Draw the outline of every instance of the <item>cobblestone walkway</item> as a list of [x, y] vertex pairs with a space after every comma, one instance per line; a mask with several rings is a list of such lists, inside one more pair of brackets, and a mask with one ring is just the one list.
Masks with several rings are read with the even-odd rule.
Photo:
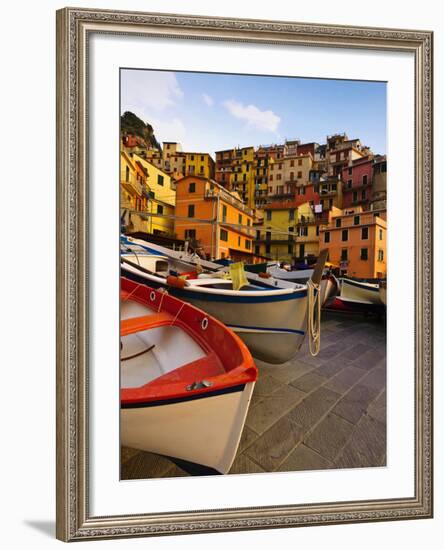
[[[278, 366], [256, 361], [259, 374], [237, 455], [229, 474], [382, 466], [386, 464], [386, 334], [384, 321], [358, 316], [323, 312], [322, 323], [321, 351], [317, 357], [310, 356], [307, 342], [295, 360]], [[132, 479], [185, 476], [189, 475], [167, 459], [156, 455], [127, 448], [121, 448], [122, 479]]]

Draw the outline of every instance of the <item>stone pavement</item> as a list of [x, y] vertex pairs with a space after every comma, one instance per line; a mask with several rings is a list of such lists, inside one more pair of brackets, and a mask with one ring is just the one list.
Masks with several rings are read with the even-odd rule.
[[[236, 458], [229, 474], [382, 466], [386, 465], [386, 335], [385, 322], [371, 317], [322, 311], [321, 351], [315, 358], [309, 354], [307, 341], [295, 359], [279, 366], [256, 361], [259, 374]], [[184, 476], [189, 475], [165, 457], [127, 448], [121, 448], [122, 479], [134, 479]]]

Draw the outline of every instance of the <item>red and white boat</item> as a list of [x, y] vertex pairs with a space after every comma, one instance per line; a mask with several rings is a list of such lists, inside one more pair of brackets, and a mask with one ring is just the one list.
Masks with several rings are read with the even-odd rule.
[[121, 444], [167, 456], [193, 468], [200, 467], [203, 473], [228, 473], [236, 454], [258, 372], [248, 349], [238, 336], [219, 321], [197, 308], [164, 292], [121, 277]]

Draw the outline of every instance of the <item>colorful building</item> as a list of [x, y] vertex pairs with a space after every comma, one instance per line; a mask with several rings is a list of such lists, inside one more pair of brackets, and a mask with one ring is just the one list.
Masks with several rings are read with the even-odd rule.
[[373, 179], [371, 203], [370, 208], [373, 210], [386, 210], [387, 188], [387, 161], [386, 156], [376, 156], [374, 160], [373, 169]]
[[255, 153], [254, 165], [255, 169], [254, 194], [254, 202], [256, 208], [263, 208], [267, 201], [268, 191], [268, 169], [270, 158], [266, 152], [258, 150]]
[[255, 253], [265, 256], [273, 260], [291, 263], [295, 260], [302, 260], [317, 257], [319, 252], [319, 218], [315, 211], [314, 201], [304, 201], [305, 195], [299, 195], [295, 199], [286, 201], [277, 201], [265, 206], [263, 223], [261, 227], [256, 226]]
[[133, 154], [131, 158], [136, 167], [140, 167], [145, 173], [145, 179], [148, 190], [148, 200], [145, 209], [149, 216], [147, 216], [147, 233], [168, 236], [173, 236], [174, 232], [174, 219], [176, 195], [176, 191], [174, 183], [170, 175], [159, 168], [139, 155]]
[[215, 164], [213, 159], [208, 153], [190, 152], [185, 153], [185, 171], [184, 175], [195, 175], [211, 179], [214, 179], [215, 169]]
[[343, 205], [343, 200], [342, 181], [337, 178], [324, 176], [320, 178], [318, 182], [317, 187], [323, 211], [332, 209], [333, 207], [342, 209]]
[[285, 157], [269, 164], [268, 184], [269, 194], [278, 197], [286, 197], [294, 194], [297, 187], [303, 186], [309, 182], [309, 178], [313, 163], [313, 159], [310, 153], [307, 155], [298, 155]]
[[354, 161], [365, 156], [370, 153], [369, 149], [361, 144], [360, 139], [348, 139], [347, 134], [335, 134], [335, 135], [327, 137], [327, 151], [326, 155], [328, 175], [331, 176], [340, 176], [343, 170]]
[[366, 210], [372, 198], [373, 168], [373, 156], [366, 156], [353, 161], [346, 167], [342, 168], [343, 194], [343, 207], [348, 208], [360, 205]]
[[208, 153], [200, 152], [184, 152], [180, 143], [176, 142], [163, 142], [161, 151], [155, 149], [146, 151], [146, 158], [156, 166], [169, 174], [175, 181], [186, 175], [198, 175], [202, 177], [214, 178], [215, 164], [213, 159]]
[[126, 228], [130, 231], [139, 231], [148, 232], [147, 220], [143, 215], [147, 210], [149, 196], [149, 192], [146, 183], [146, 174], [142, 168], [136, 164], [127, 151], [122, 149], [120, 155], [120, 206], [121, 216], [124, 216]]
[[176, 183], [176, 209], [175, 230], [177, 238], [190, 241], [196, 246], [201, 249], [207, 258], [229, 258], [237, 260], [243, 259], [249, 261], [254, 261], [253, 246], [253, 211], [245, 206], [237, 194], [229, 191], [215, 181], [208, 178], [197, 176], [185, 176]]
[[384, 213], [375, 211], [363, 211], [361, 206], [351, 209], [345, 209], [341, 211], [334, 208], [330, 214], [329, 223], [320, 228], [320, 248], [327, 248], [329, 253], [328, 258], [329, 262], [340, 268], [341, 275], [364, 279], [385, 278], [387, 273], [386, 254], [386, 237], [387, 225]]
[[246, 147], [225, 150], [216, 152], [215, 178], [218, 183], [230, 191], [236, 191], [249, 208], [253, 208], [255, 204], [255, 192], [256, 188], [255, 183], [256, 174], [255, 165], [255, 152], [254, 147]]

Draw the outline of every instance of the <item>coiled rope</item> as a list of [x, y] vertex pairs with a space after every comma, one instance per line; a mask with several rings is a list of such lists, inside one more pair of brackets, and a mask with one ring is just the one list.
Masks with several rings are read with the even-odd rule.
[[320, 350], [321, 324], [321, 296], [320, 285], [315, 283], [311, 280], [308, 280], [307, 284], [308, 302], [308, 323], [309, 351], [312, 356], [316, 356]]

